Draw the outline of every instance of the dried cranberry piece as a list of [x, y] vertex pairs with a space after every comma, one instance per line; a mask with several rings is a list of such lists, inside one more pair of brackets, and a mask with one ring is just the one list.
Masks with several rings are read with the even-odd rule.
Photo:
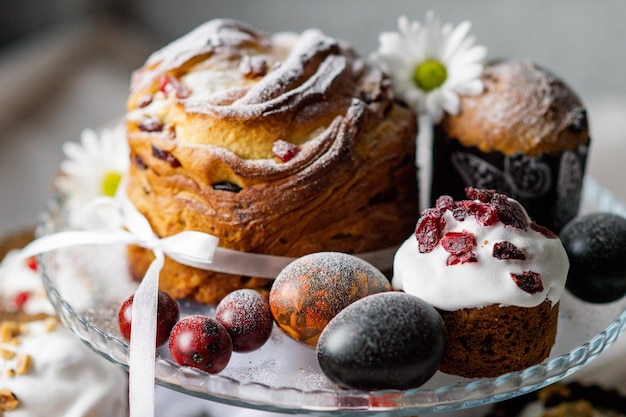
[[464, 190], [467, 197], [473, 200], [478, 200], [484, 203], [489, 203], [493, 197], [496, 193], [495, 190], [491, 190], [479, 189], [471, 187], [468, 187]]
[[141, 131], [148, 132], [160, 132], [164, 129], [164, 124], [160, 121], [153, 118], [147, 118], [142, 121], [138, 126]]
[[532, 222], [530, 225], [531, 229], [542, 234], [545, 237], [551, 239], [557, 239], [558, 237], [556, 234], [549, 229], [536, 223], [537, 222]]
[[504, 194], [495, 194], [492, 199], [491, 202], [492, 207], [496, 210], [499, 220], [505, 224], [515, 228], [524, 230], [528, 225], [524, 210], [518, 202], [509, 200]]
[[153, 100], [153, 96], [149, 94], [147, 94], [139, 99], [137, 106], [138, 108], [142, 108], [146, 107], [151, 104]]
[[15, 296], [14, 300], [16, 307], [20, 310], [22, 310], [26, 304], [33, 294], [29, 291], [19, 291]]
[[283, 162], [287, 162], [293, 158], [299, 153], [300, 149], [297, 145], [287, 142], [283, 140], [276, 140], [273, 144], [272, 150], [273, 154]]
[[475, 237], [472, 233], [465, 231], [460, 232], [447, 232], [441, 240], [442, 247], [451, 254], [448, 258], [447, 265], [455, 265], [459, 263], [473, 262], [477, 262], [477, 258], [475, 253], [472, 250], [476, 243]]
[[494, 208], [489, 204], [480, 202], [480, 203], [472, 201], [466, 207], [467, 213], [475, 217], [478, 223], [484, 226], [490, 226], [496, 223], [499, 219], [498, 214]]
[[29, 269], [35, 272], [38, 272], [38, 260], [36, 256], [31, 256], [26, 259], [26, 264]]
[[444, 195], [439, 197], [436, 201], [436, 208], [440, 209], [443, 212], [448, 211], [446, 210], [453, 211], [457, 208], [457, 205], [451, 196]]
[[144, 162], [143, 158], [139, 155], [133, 155], [131, 159], [132, 159], [133, 164], [140, 169], [142, 169], [143, 170], [148, 168], [147, 164]]
[[540, 292], [544, 290], [540, 274], [532, 271], [525, 271], [519, 274], [514, 273], [510, 273], [513, 280], [518, 287], [527, 293], [532, 294]]
[[180, 161], [173, 155], [168, 151], [163, 150], [152, 144], [152, 152], [153, 156], [166, 162], [172, 167], [175, 168], [180, 167], [181, 165]]
[[170, 74], [163, 76], [160, 86], [160, 90], [168, 97], [173, 93], [175, 94], [176, 98], [181, 99], [188, 97], [191, 93], [191, 91], [175, 77]]
[[446, 223], [442, 212], [438, 209], [431, 208], [424, 211], [417, 223], [415, 235], [418, 241], [418, 248], [420, 253], [428, 253], [435, 249], [435, 248], [439, 243]]
[[500, 260], [517, 259], [521, 260], [525, 260], [526, 258], [525, 254], [511, 242], [505, 241], [494, 243], [493, 250], [493, 257]]

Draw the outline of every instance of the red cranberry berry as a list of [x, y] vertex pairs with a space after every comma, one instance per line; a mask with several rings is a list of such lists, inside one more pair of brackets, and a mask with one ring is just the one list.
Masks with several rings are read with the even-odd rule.
[[418, 241], [418, 248], [420, 253], [428, 253], [435, 249], [441, 239], [442, 233], [446, 223], [441, 210], [437, 209], [427, 209], [422, 214], [416, 225], [416, 237]]
[[498, 215], [496, 211], [492, 206], [486, 203], [479, 202], [481, 203], [471, 201], [466, 208], [468, 214], [474, 216], [477, 222], [481, 225], [486, 226], [490, 226], [498, 222]]
[[455, 265], [460, 263], [463, 264], [469, 262], [477, 262], [477, 255], [471, 250], [476, 244], [475, 236], [471, 233], [466, 231], [462, 232], [447, 232], [441, 240], [442, 247], [450, 254], [447, 261], [447, 265]]
[[164, 124], [160, 121], [156, 119], [152, 118], [147, 118], [143, 120], [142, 120], [138, 127], [141, 131], [150, 133], [155, 132], [160, 132], [164, 129]]
[[557, 239], [559, 235], [557, 235], [549, 229], [534, 222], [533, 221], [530, 225], [531, 229], [542, 234], [545, 237], [551, 239]]
[[484, 203], [489, 203], [493, 197], [497, 193], [493, 190], [477, 189], [472, 187], [468, 187], [464, 190], [467, 197], [473, 200], [478, 200]]
[[38, 270], [38, 264], [37, 257], [35, 256], [31, 256], [26, 259], [26, 263], [28, 268], [35, 272], [39, 271]]
[[436, 208], [440, 209], [443, 212], [448, 211], [446, 210], [453, 211], [457, 208], [457, 204], [456, 203], [452, 197], [447, 195], [444, 195], [439, 197], [436, 201]]
[[509, 200], [504, 194], [495, 194], [490, 203], [496, 211], [499, 219], [503, 223], [518, 229], [525, 230], [528, 225], [526, 217], [524, 214], [524, 210], [518, 202]]
[[227, 365], [232, 355], [233, 347], [229, 334], [225, 327], [213, 318], [201, 315], [193, 315], [181, 319], [173, 328], [169, 340], [169, 350], [174, 361], [181, 365], [193, 367], [215, 375], [222, 371]]
[[512, 243], [507, 241], [499, 242], [494, 244], [492, 253], [494, 258], [501, 260], [516, 259], [521, 260], [525, 260], [526, 258], [525, 254], [518, 248]]
[[181, 166], [180, 162], [171, 152], [164, 150], [160, 148], [155, 145], [152, 145], [152, 155], [158, 159], [162, 160], [168, 163], [172, 168], [176, 168]]
[[283, 140], [278, 140], [273, 143], [272, 150], [273, 154], [283, 162], [287, 162], [294, 158], [298, 154], [300, 149], [297, 145], [287, 142]]
[[[157, 323], [156, 348], [162, 345], [168, 340], [170, 332], [173, 327], [179, 319], [179, 307], [177, 301], [163, 291], [159, 291], [157, 305]], [[125, 339], [130, 340], [131, 336], [132, 318], [132, 307], [134, 300], [134, 294], [125, 300], [120, 309], [118, 315], [118, 325], [121, 333]]]
[[541, 278], [541, 275], [535, 272], [531, 271], [525, 271], [519, 274], [513, 273], [509, 273], [517, 286], [524, 291], [530, 294], [532, 294], [543, 291], [544, 289]]
[[266, 297], [257, 291], [250, 289], [241, 289], [230, 293], [225, 298], [221, 300], [216, 309], [215, 317], [228, 331], [232, 340], [234, 352], [249, 352], [260, 348], [270, 337], [274, 323], [270, 308], [269, 302]]
[[173, 92], [178, 99], [182, 99], [188, 97], [191, 93], [191, 91], [175, 77], [172, 75], [165, 75], [161, 81], [160, 89], [166, 96], [170, 96]]
[[22, 310], [32, 295], [32, 292], [28, 291], [22, 291], [18, 293], [17, 293], [14, 299], [16, 307], [20, 310]]

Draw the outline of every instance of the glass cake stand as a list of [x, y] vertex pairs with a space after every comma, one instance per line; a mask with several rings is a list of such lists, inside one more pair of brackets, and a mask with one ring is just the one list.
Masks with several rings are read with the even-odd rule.
[[[194, 396], [232, 405], [291, 414], [309, 414], [319, 416], [378, 415], [393, 416], [461, 410], [500, 401], [532, 391], [553, 383], [579, 370], [612, 345], [626, 325], [626, 298], [607, 304], [584, 303], [566, 292], [561, 300], [557, 339], [549, 358], [542, 363], [521, 371], [485, 379], [467, 379], [437, 373], [423, 386], [405, 391], [389, 390], [367, 392], [340, 389], [323, 375], [317, 363], [314, 351], [293, 341], [275, 327], [270, 340], [259, 350], [246, 354], [234, 353], [227, 368], [219, 375], [210, 375], [191, 368], [179, 366], [170, 359], [166, 348], [157, 352], [156, 383]], [[97, 353], [124, 368], [128, 367], [129, 348], [117, 329], [117, 311], [122, 302], [137, 286], [128, 276], [125, 249], [122, 245], [102, 245], [58, 250], [41, 256], [40, 261], [47, 293], [63, 323]], [[608, 211], [626, 214], [624, 206], [592, 179], [586, 178], [581, 212]], [[66, 212], [61, 201], [55, 200], [41, 217], [38, 234], [49, 234], [63, 230], [66, 225]], [[211, 307], [182, 302], [181, 315], [197, 313], [212, 314]]]

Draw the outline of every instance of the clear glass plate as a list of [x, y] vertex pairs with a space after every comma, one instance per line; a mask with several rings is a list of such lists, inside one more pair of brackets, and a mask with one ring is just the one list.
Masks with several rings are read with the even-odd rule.
[[[522, 371], [487, 379], [466, 379], [438, 373], [422, 387], [404, 391], [389, 390], [368, 392], [340, 389], [326, 378], [320, 370], [313, 350], [297, 344], [275, 328], [267, 344], [255, 352], [243, 354], [235, 352], [228, 366], [220, 375], [210, 375], [191, 368], [182, 367], [171, 361], [165, 348], [159, 349], [156, 366], [156, 383], [195, 396], [232, 405], [289, 413], [337, 416], [342, 415], [406, 415], [464, 409], [499, 401], [529, 392], [555, 382], [579, 370], [611, 345], [626, 326], [626, 297], [612, 303], [597, 305], [582, 302], [566, 292], [561, 301], [558, 335], [550, 356], [545, 362]], [[124, 246], [108, 246], [73, 247], [41, 256], [44, 283], [51, 301], [64, 324], [100, 355], [127, 369], [128, 363], [128, 346], [117, 330], [117, 312], [121, 302], [137, 288], [128, 275]], [[582, 212], [609, 211], [626, 214], [624, 206], [592, 179], [586, 178]], [[38, 234], [48, 234], [64, 229], [66, 212], [61, 202], [56, 199], [41, 217]], [[211, 307], [182, 303], [182, 315], [200, 312], [211, 314]]]

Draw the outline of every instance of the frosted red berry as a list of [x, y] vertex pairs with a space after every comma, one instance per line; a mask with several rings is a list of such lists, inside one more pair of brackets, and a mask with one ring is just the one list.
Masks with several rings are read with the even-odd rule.
[[544, 290], [541, 277], [538, 273], [531, 271], [525, 271], [519, 274], [515, 273], [510, 273], [513, 280], [518, 287], [524, 291], [530, 294], [541, 292]]
[[542, 234], [545, 237], [551, 239], [557, 239], [559, 235], [557, 235], [549, 229], [534, 222], [533, 221], [530, 225], [531, 229]]
[[169, 340], [169, 349], [173, 360], [180, 365], [192, 367], [213, 374], [221, 372], [227, 365], [232, 355], [233, 347], [230, 336], [226, 328], [215, 319], [207, 316], [199, 315], [193, 315], [181, 319], [172, 329]]
[[[180, 315], [179, 310], [179, 306], [176, 300], [163, 291], [159, 291], [158, 295], [157, 306], [156, 343], [156, 348], [162, 345], [168, 340], [170, 332], [173, 327], [179, 319]], [[118, 327], [123, 337], [127, 340], [131, 340], [132, 316], [132, 308], [134, 301], [134, 293], [124, 301], [118, 313]]]
[[26, 259], [26, 264], [28, 268], [35, 272], [39, 271], [38, 270], [38, 264], [37, 257], [35, 256], [31, 256]]
[[182, 83], [177, 78], [172, 75], [164, 75], [161, 81], [160, 90], [168, 97], [173, 94], [179, 99], [187, 98], [192, 92]]
[[489, 203], [492, 199], [496, 193], [495, 190], [491, 190], [479, 189], [471, 187], [468, 187], [464, 190], [467, 197], [473, 200], [478, 200], [484, 203]]
[[417, 223], [415, 235], [418, 241], [418, 248], [420, 253], [428, 253], [435, 249], [441, 238], [446, 223], [442, 213], [439, 209], [428, 209], [423, 212]]
[[518, 202], [510, 200], [503, 194], [495, 194], [490, 203], [497, 213], [499, 220], [506, 225], [508, 225], [520, 229], [525, 230], [528, 225], [527, 219], [524, 213], [524, 210]]
[[443, 195], [445, 196], [440, 196], [436, 201], [436, 208], [444, 212], [448, 210], [450, 211], [454, 211], [457, 207], [456, 203], [451, 196]]
[[508, 260], [512, 259], [521, 260], [525, 260], [526, 258], [525, 254], [518, 248], [512, 243], [507, 241], [499, 242], [494, 244], [492, 253], [495, 258], [501, 260]]
[[272, 316], [268, 299], [263, 295], [257, 291], [250, 289], [241, 289], [232, 292], [222, 299], [216, 308], [215, 318], [226, 328], [230, 335], [233, 345], [233, 351], [238, 352], [249, 352], [257, 349], [264, 345], [271, 335], [274, 321]]
[[287, 142], [283, 140], [276, 140], [273, 144], [272, 151], [274, 155], [283, 162], [287, 162], [292, 159], [299, 153], [300, 149], [297, 145]]
[[467, 213], [475, 218], [478, 223], [484, 226], [490, 226], [496, 223], [499, 219], [497, 212], [490, 204], [479, 202], [472, 202], [467, 203], [466, 207]]
[[32, 296], [32, 292], [28, 291], [20, 291], [22, 292], [18, 292], [14, 298], [14, 301], [16, 306], [19, 310], [23, 309], [25, 305], [31, 297]]
[[447, 261], [447, 265], [463, 264], [469, 262], [477, 262], [477, 256], [472, 250], [476, 244], [475, 235], [466, 231], [461, 232], [447, 232], [441, 240], [442, 247], [450, 254]]

